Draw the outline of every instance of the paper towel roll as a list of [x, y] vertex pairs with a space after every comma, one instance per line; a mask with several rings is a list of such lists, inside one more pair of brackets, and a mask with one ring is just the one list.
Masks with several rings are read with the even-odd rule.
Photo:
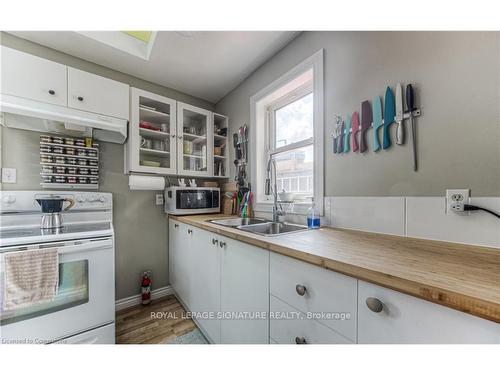
[[165, 177], [153, 176], [131, 175], [129, 177], [129, 186], [130, 190], [165, 190]]

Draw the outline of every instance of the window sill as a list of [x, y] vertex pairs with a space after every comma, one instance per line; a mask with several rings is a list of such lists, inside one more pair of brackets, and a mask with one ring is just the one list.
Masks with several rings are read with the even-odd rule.
[[[311, 206], [311, 202], [298, 202], [293, 204], [293, 210], [290, 211], [286, 209], [290, 204], [286, 203], [282, 205], [284, 209], [286, 214], [307, 215], [308, 211]], [[256, 202], [253, 207], [254, 211], [259, 212], [272, 212], [273, 202]], [[322, 216], [324, 215], [323, 204], [319, 204], [318, 207], [320, 211], [320, 215]]]

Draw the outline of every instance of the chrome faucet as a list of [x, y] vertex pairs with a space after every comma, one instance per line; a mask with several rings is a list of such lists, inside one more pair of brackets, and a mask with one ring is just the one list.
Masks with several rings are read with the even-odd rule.
[[[280, 203], [278, 208], [277, 180], [276, 173], [276, 163], [272, 155], [270, 155], [267, 165], [267, 177], [265, 181], [265, 194], [269, 195], [273, 194], [274, 202], [272, 212], [272, 222], [280, 222], [280, 217], [286, 215], [282, 207]], [[274, 167], [274, 183], [272, 187], [271, 180], [272, 182], [271, 169], [272, 167]]]

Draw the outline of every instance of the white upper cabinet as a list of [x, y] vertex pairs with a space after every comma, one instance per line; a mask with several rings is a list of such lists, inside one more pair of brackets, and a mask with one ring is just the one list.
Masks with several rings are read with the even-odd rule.
[[128, 120], [129, 118], [129, 86], [123, 83], [119, 82], [86, 72], [68, 67], [68, 106], [72, 108]]
[[177, 113], [177, 147], [178, 153], [177, 166], [177, 172], [179, 175], [196, 176], [204, 176], [209, 177], [213, 176], [213, 149], [214, 139], [213, 116], [212, 112], [207, 110], [183, 103], [178, 102]]
[[35, 56], [2, 46], [1, 49], [1, 72], [0, 89], [3, 94], [26, 98], [42, 102], [63, 106], [67, 106], [67, 67], [63, 65]]
[[128, 164], [125, 169], [130, 172], [137, 172], [161, 174], [177, 174], [177, 157], [176, 136], [177, 132], [176, 115], [176, 101], [171, 99], [136, 88], [130, 88], [130, 109], [129, 136], [125, 151]]

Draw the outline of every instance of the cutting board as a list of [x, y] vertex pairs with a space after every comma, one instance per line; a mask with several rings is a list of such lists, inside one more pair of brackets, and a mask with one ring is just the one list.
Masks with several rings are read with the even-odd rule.
[[390, 133], [389, 134], [390, 128], [389, 130], [390, 125], [394, 122], [395, 118], [395, 100], [394, 95], [390, 87], [387, 87], [385, 95], [384, 108], [384, 114], [383, 137], [383, 149], [387, 149], [391, 146]]
[[362, 115], [361, 123], [360, 142], [360, 152], [364, 153], [368, 150], [366, 138], [366, 133], [368, 129], [372, 126], [372, 107], [369, 101], [366, 100], [361, 103]]
[[373, 141], [373, 150], [375, 151], [379, 151], [381, 147], [381, 145], [379, 141], [378, 133], [378, 129], [383, 126], [382, 109], [382, 105], [381, 100], [379, 96], [378, 96], [374, 98], [373, 103], [373, 136], [374, 134]]

